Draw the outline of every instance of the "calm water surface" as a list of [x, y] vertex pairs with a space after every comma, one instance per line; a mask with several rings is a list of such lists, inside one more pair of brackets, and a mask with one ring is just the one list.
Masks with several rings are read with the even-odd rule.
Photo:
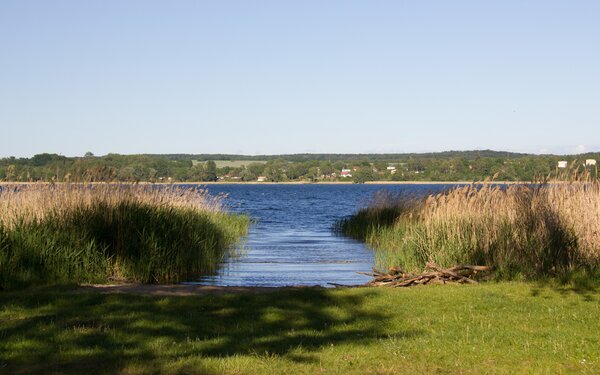
[[369, 272], [374, 262], [373, 252], [362, 243], [339, 236], [332, 232], [332, 227], [336, 220], [350, 215], [366, 203], [375, 192], [384, 189], [391, 191], [422, 194], [448, 188], [442, 185], [326, 185], [322, 184], [292, 185], [248, 185], [233, 184], [229, 185], [208, 185], [211, 194], [228, 193], [227, 203], [231, 211], [247, 213], [256, 221], [250, 228], [244, 251], [240, 257], [229, 259], [223, 265], [217, 275], [205, 277], [191, 282], [206, 285], [263, 286], [316, 285], [326, 286], [330, 283], [352, 285], [366, 283], [370, 277], [357, 274], [357, 271]]

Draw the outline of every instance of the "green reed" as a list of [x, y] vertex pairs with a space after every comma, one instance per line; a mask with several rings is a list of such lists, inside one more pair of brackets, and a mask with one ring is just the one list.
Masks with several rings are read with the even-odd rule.
[[488, 184], [460, 187], [438, 194], [419, 199], [412, 197], [397, 196], [377, 197], [374, 202], [354, 215], [337, 223], [337, 229], [343, 234], [365, 242], [376, 250], [376, 260], [379, 267], [399, 266], [411, 271], [422, 270], [427, 262], [434, 262], [446, 267], [461, 263], [480, 264], [494, 266], [499, 277], [512, 278], [516, 277], [533, 278], [551, 275], [559, 275], [579, 269], [597, 268], [600, 263], [600, 183], [596, 181], [573, 181], [566, 183], [501, 186]]
[[157, 189], [149, 186], [131, 185], [105, 185], [88, 187], [63, 185], [26, 187], [16, 192], [5, 187], [0, 197], [0, 284], [8, 287], [35, 284], [105, 282], [114, 279], [145, 283], [169, 283], [192, 279], [197, 276], [213, 272], [246, 232], [249, 224], [248, 217], [224, 212], [219, 198], [211, 197], [205, 192], [174, 188]]

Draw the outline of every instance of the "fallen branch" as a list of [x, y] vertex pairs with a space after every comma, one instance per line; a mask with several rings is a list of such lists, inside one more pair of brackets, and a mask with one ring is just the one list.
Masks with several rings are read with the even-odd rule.
[[425, 285], [429, 283], [445, 284], [448, 283], [466, 283], [475, 284], [478, 282], [471, 277], [480, 272], [492, 271], [492, 267], [487, 266], [467, 265], [459, 265], [445, 269], [433, 263], [426, 263], [426, 269], [430, 270], [417, 275], [405, 273], [401, 268], [396, 267], [390, 268], [387, 275], [375, 270], [371, 273], [360, 272], [358, 273], [374, 277], [374, 279], [367, 283], [368, 286], [402, 287], [406, 287], [418, 285]]

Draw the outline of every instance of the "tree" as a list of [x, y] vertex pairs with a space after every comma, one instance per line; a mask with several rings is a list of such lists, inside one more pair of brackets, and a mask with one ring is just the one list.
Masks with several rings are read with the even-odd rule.
[[217, 167], [215, 162], [211, 160], [210, 160], [206, 162], [205, 169], [205, 177], [206, 181], [216, 181], [218, 180], [217, 173]]
[[240, 177], [242, 181], [246, 182], [248, 181], [252, 181], [257, 179], [257, 175], [256, 175], [249, 169], [245, 169], [241, 171], [239, 177]]
[[137, 181], [142, 181], [147, 179], [147, 171], [144, 165], [140, 164], [136, 164], [133, 166], [134, 170], [133, 174], [134, 176], [134, 180]]
[[156, 179], [157, 171], [156, 169], [152, 168], [148, 168], [147, 173], [149, 181], [154, 181]]
[[353, 173], [353, 181], [356, 183], [364, 183], [368, 181], [374, 181], [375, 179], [375, 174], [372, 169], [373, 168], [361, 168]]
[[321, 176], [321, 172], [319, 167], [311, 167], [310, 169], [309, 167], [307, 174], [306, 174], [309, 179], [314, 182], [318, 180]]
[[291, 165], [290, 165], [286, 173], [287, 177], [292, 180], [296, 180], [305, 175], [309, 172], [309, 169], [306, 167], [305, 163], [295, 163]]
[[275, 182], [280, 182], [285, 180], [286, 176], [282, 170], [275, 165], [268, 165], [264, 170], [264, 174], [268, 181]]
[[265, 166], [264, 164], [256, 163], [252, 163], [247, 166], [247, 170], [253, 175], [257, 177], [264, 173]]
[[10, 164], [12, 165], [8, 165], [8, 166], [5, 173], [7, 181], [11, 181], [15, 178], [15, 174], [16, 168], [14, 164]]
[[131, 166], [126, 166], [128, 167], [121, 168], [118, 173], [118, 176], [119, 180], [124, 181], [131, 181], [135, 180], [135, 168]]

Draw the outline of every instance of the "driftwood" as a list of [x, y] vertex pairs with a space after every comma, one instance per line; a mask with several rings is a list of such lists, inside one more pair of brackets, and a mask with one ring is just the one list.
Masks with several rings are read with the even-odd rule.
[[445, 269], [433, 263], [426, 263], [426, 271], [420, 274], [411, 274], [404, 272], [400, 267], [393, 267], [388, 270], [388, 274], [373, 269], [373, 273], [358, 272], [362, 274], [374, 277], [374, 279], [367, 283], [368, 286], [405, 287], [428, 284], [465, 283], [475, 284], [478, 282], [472, 278], [478, 273], [492, 270], [492, 267], [485, 266], [465, 265], [457, 265], [453, 267]]

